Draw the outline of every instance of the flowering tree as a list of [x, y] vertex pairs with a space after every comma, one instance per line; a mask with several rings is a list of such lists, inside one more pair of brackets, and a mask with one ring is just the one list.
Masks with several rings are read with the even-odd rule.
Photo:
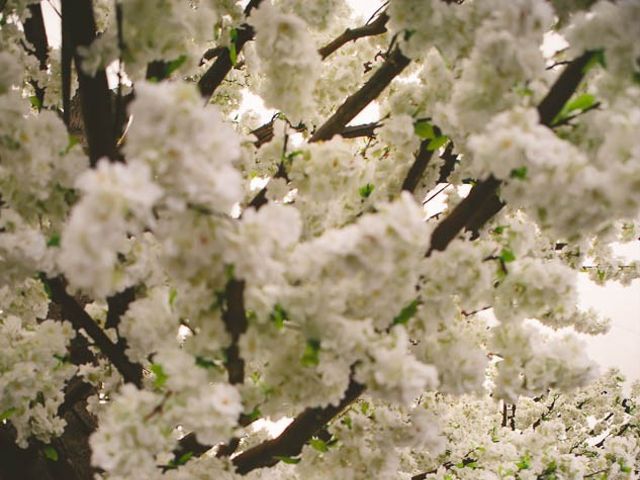
[[[608, 322], [576, 306], [576, 278], [584, 270], [599, 282], [640, 277], [639, 263], [626, 264], [612, 253], [610, 243], [637, 239], [640, 204], [640, 3], [636, 0], [390, 0], [365, 20], [355, 20], [344, 0], [174, 0], [62, 0], [57, 14], [63, 30], [60, 49], [49, 47], [41, 5], [28, 0], [0, 1], [0, 479], [319, 479], [630, 479], [638, 476], [638, 386], [625, 395], [616, 372], [596, 379], [596, 370], [574, 332], [603, 334]], [[250, 92], [276, 113], [261, 126], [259, 111], [239, 106]], [[374, 101], [381, 111], [375, 123], [351, 122]], [[270, 433], [262, 419], [290, 419], [282, 433]], [[431, 206], [437, 192], [446, 198], [439, 212]]]

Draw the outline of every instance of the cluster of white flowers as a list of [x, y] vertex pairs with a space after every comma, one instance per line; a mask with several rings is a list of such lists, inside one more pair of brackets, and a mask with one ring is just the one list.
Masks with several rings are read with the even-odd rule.
[[549, 387], [564, 391], [568, 391], [585, 385], [594, 378], [597, 368], [594, 362], [589, 359], [586, 353], [585, 344], [574, 335], [568, 334], [546, 339], [532, 326], [525, 324], [504, 324], [494, 330], [494, 334], [489, 348], [502, 358], [498, 363], [494, 391], [496, 397], [511, 402], [517, 401], [518, 396], [535, 396], [546, 392]]
[[259, 91], [267, 106], [281, 110], [294, 124], [306, 118], [310, 111], [314, 110], [312, 95], [320, 67], [320, 59], [304, 21], [292, 14], [283, 14], [268, 2], [264, 2], [251, 14], [250, 21], [256, 31], [256, 52], [259, 62], [257, 66], [258, 72], [264, 76], [260, 81]]
[[110, 163], [106, 160], [101, 160], [95, 169], [84, 173], [78, 178], [76, 186], [83, 194], [81, 199], [74, 207], [62, 234], [58, 264], [73, 288], [89, 292], [97, 298], [102, 298], [127, 286], [127, 280], [117, 255], [127, 249], [127, 236], [142, 233], [144, 227], [153, 223], [152, 207], [162, 194], [162, 190], [151, 180], [151, 172], [145, 164], [133, 163], [127, 165]]
[[52, 111], [43, 111], [36, 115], [30, 111], [29, 101], [21, 97], [19, 90], [13, 90], [22, 83], [22, 73], [14, 69], [19, 63], [17, 58], [4, 50], [0, 55], [0, 129], [2, 133], [0, 137], [0, 192], [4, 201], [26, 219], [30, 220], [40, 214], [47, 213], [57, 229], [57, 223], [67, 212], [66, 196], [73, 186], [75, 178], [88, 164], [87, 158], [82, 154], [80, 147], [71, 143], [62, 120]]
[[[169, 2], [162, 0], [124, 0], [119, 3], [122, 9], [122, 34], [124, 46], [123, 57], [126, 63], [128, 76], [136, 80], [144, 77], [147, 64], [154, 61], [179, 61], [194, 66], [198, 63], [207, 43], [214, 40], [214, 28], [218, 17], [216, 1], [199, 1], [196, 8], [193, 1], [183, 0]], [[100, 23], [108, 22], [103, 26], [104, 32], [87, 48], [82, 48], [78, 51], [84, 59], [83, 68], [87, 74], [94, 75], [99, 68], [103, 69], [119, 57], [117, 16], [113, 13], [101, 12]]]
[[289, 154], [292, 159], [288, 175], [291, 181], [291, 187], [296, 189], [295, 206], [305, 221], [304, 230], [305, 236], [317, 234], [328, 228], [341, 226], [358, 215], [363, 200], [374, 194], [376, 186], [371, 183], [370, 165], [359, 156], [351, 144], [339, 137], [327, 142], [310, 144]]
[[37, 323], [31, 316], [37, 315], [42, 319], [41, 312], [32, 312], [23, 319], [10, 313], [0, 313], [0, 417], [11, 422], [17, 433], [16, 443], [23, 448], [27, 447], [31, 436], [48, 443], [52, 438], [61, 435], [65, 426], [65, 421], [58, 416], [58, 408], [64, 400], [64, 385], [76, 371], [76, 367], [66, 361], [67, 348], [75, 333], [70, 324], [47, 320]]
[[202, 101], [195, 85], [179, 82], [155, 84], [141, 82], [136, 85], [136, 99], [131, 108], [133, 123], [129, 129], [125, 151], [129, 164], [144, 163], [149, 165], [156, 182], [164, 188], [168, 196], [167, 205], [172, 208], [183, 208], [185, 204], [190, 204], [217, 212], [229, 213], [234, 205], [242, 199], [243, 193], [241, 178], [234, 165], [240, 154], [239, 137], [230, 126], [226, 125], [215, 108], [203, 109]]

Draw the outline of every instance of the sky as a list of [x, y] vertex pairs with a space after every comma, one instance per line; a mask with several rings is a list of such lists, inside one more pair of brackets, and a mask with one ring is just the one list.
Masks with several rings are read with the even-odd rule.
[[[640, 280], [636, 280], [626, 288], [615, 282], [609, 282], [602, 287], [590, 282], [586, 274], [580, 274], [578, 285], [581, 308], [593, 308], [611, 320], [611, 329], [607, 334], [594, 337], [583, 335], [589, 347], [589, 355], [600, 364], [603, 370], [610, 367], [620, 368], [623, 374], [630, 380], [640, 380]], [[60, 45], [60, 34], [59, 19], [55, 11], [59, 6], [59, 0], [46, 0], [42, 2], [48, 36], [52, 45]], [[346, 0], [357, 16], [367, 19], [374, 13], [383, 2], [379, 0]], [[630, 259], [640, 260], [640, 240], [632, 243], [616, 247], [616, 252]], [[378, 119], [378, 107], [374, 102], [351, 123], [364, 123]], [[261, 102], [257, 96], [247, 95], [243, 107], [255, 109]], [[544, 47], [545, 51], [551, 51], [563, 42], [561, 38], [551, 37]], [[263, 111], [265, 118], [270, 118], [272, 114], [265, 109]], [[437, 205], [439, 199], [435, 199], [433, 204]]]

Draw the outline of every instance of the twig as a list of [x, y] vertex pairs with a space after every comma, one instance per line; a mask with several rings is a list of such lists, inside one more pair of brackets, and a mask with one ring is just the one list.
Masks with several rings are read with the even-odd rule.
[[318, 50], [319, 53], [323, 60], [347, 43], [364, 37], [377, 35], [387, 32], [386, 25], [389, 19], [389, 18], [385, 10], [379, 14], [375, 21], [354, 29], [347, 28], [342, 34]]
[[69, 320], [78, 333], [83, 328], [100, 350], [115, 367], [122, 376], [125, 382], [132, 383], [141, 389], [142, 385], [142, 368], [139, 364], [131, 362], [126, 356], [124, 352], [117, 344], [113, 343], [105, 333], [66, 290], [66, 286], [64, 280], [60, 277], [54, 278], [43, 278], [43, 280], [50, 288], [52, 297], [52, 301], [59, 305], [63, 314], [65, 319]]

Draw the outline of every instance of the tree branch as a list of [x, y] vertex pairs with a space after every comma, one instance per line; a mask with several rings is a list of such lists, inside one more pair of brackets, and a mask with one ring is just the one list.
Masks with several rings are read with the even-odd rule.
[[[39, 67], [41, 71], [47, 71], [48, 45], [41, 5], [39, 4], [28, 5], [31, 16], [24, 23], [24, 30], [25, 38], [34, 46], [34, 54], [39, 62]], [[43, 103], [45, 92], [43, 88], [39, 86], [36, 80], [31, 80], [40, 108]]]
[[354, 41], [360, 38], [382, 34], [387, 31], [386, 26], [389, 18], [385, 10], [378, 15], [375, 21], [354, 29], [347, 29], [339, 36], [318, 50], [323, 60], [339, 49], [341, 47], [350, 41]]
[[355, 381], [351, 380], [343, 398], [337, 406], [330, 405], [323, 408], [318, 407], [306, 409], [299, 415], [294, 420], [277, 438], [266, 441], [239, 454], [232, 460], [237, 472], [243, 475], [255, 469], [273, 466], [281, 460], [277, 457], [297, 456], [307, 441], [328, 422], [356, 399], [365, 390], [364, 386]]
[[59, 305], [65, 318], [70, 321], [77, 333], [83, 328], [89, 336], [103, 353], [121, 374], [125, 382], [132, 383], [141, 389], [142, 385], [142, 368], [139, 364], [131, 362], [126, 356], [124, 352], [117, 344], [113, 343], [105, 333], [66, 290], [66, 286], [64, 280], [60, 277], [48, 278], [43, 280], [50, 288], [52, 297], [52, 301]]
[[392, 80], [404, 70], [410, 64], [410, 59], [403, 55], [399, 49], [395, 48], [385, 61], [371, 77], [357, 92], [350, 96], [324, 124], [318, 128], [309, 141], [311, 143], [330, 139], [344, 129], [346, 125], [366, 107], [370, 103], [381, 94], [384, 89], [390, 84]]
[[225, 365], [228, 375], [229, 384], [242, 384], [244, 381], [244, 361], [240, 355], [238, 343], [240, 336], [246, 332], [248, 325], [244, 305], [244, 292], [245, 282], [238, 280], [232, 279], [228, 281], [225, 292], [226, 306], [222, 316], [226, 329], [231, 337], [231, 344], [227, 347]]
[[[118, 154], [116, 146], [115, 124], [106, 74], [103, 69], [97, 71], [96, 75], [92, 77], [84, 73], [81, 66], [82, 59], [77, 50], [81, 46], [88, 47], [96, 37], [96, 28], [91, 0], [62, 0], [63, 43], [63, 61], [66, 53], [73, 56], [77, 71], [82, 108], [84, 126], [89, 148], [90, 163], [94, 167], [100, 158], [107, 157], [114, 161], [121, 160]], [[68, 121], [68, 111], [69, 105], [65, 105], [65, 115]]]
[[[499, 199], [497, 192], [502, 182], [491, 175], [487, 179], [479, 182], [473, 187], [469, 194], [434, 230], [431, 239], [431, 245], [427, 255], [434, 250], [444, 250], [449, 243], [464, 229], [472, 232], [475, 238], [484, 224], [504, 207], [504, 203]], [[585, 68], [593, 56], [595, 52], [587, 52], [570, 63], [560, 75], [538, 107], [541, 124], [550, 127], [553, 120], [573, 94], [586, 73]]]

